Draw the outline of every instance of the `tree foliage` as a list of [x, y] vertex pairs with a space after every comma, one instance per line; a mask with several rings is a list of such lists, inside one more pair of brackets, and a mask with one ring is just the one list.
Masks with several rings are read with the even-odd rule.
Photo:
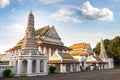
[[12, 71], [10, 70], [12, 69], [5, 69], [3, 72], [3, 76], [5, 77], [9, 77]]
[[50, 66], [49, 69], [50, 73], [54, 73], [56, 69], [56, 67], [54, 66]]
[[120, 36], [116, 36], [113, 40], [112, 38], [110, 45], [109, 43], [109, 50], [112, 54], [114, 59], [114, 61], [116, 65], [120, 65]]
[[100, 43], [101, 42], [97, 43], [96, 47], [92, 50], [97, 54], [100, 54]]
[[119, 57], [120, 59], [120, 37], [119, 36], [115, 37], [114, 39], [112, 39], [110, 44], [109, 45], [109, 50], [115, 57]]

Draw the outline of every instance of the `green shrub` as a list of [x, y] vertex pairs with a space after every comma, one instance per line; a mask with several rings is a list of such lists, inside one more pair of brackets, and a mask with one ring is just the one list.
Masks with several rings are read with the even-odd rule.
[[56, 67], [54, 66], [50, 66], [49, 69], [50, 73], [54, 73], [56, 69]]
[[3, 77], [9, 77], [11, 73], [11, 69], [5, 69], [3, 72]]

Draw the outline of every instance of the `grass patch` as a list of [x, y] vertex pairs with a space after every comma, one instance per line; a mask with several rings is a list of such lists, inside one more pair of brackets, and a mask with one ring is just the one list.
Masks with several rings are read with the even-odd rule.
[[120, 66], [116, 66], [113, 68], [117, 69], [120, 68]]

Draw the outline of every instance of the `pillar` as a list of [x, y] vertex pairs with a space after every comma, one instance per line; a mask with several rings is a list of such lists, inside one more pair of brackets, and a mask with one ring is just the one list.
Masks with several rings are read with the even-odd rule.
[[36, 63], [36, 73], [40, 73], [40, 60], [37, 60]]
[[62, 50], [63, 54], [65, 51], [63, 48]]
[[66, 64], [64, 64], [64, 72], [66, 72]]
[[13, 63], [14, 68], [13, 72], [15, 73], [17, 67], [16, 64], [16, 60], [14, 58]]
[[105, 69], [103, 68], [104, 64], [101, 64], [101, 69]]
[[77, 63], [78, 67], [78, 71], [80, 71], [80, 65], [78, 64]]
[[38, 50], [39, 50], [41, 54], [43, 54], [42, 49], [41, 45], [40, 47], [39, 45]]
[[9, 63], [9, 65], [12, 65], [12, 60], [10, 60]]
[[22, 70], [21, 71], [22, 67], [22, 60], [18, 60], [17, 70], [17, 74], [21, 74]]
[[60, 72], [63, 72], [63, 64], [60, 64]]
[[79, 71], [78, 67], [78, 63], [77, 65], [76, 63], [77, 71]]
[[49, 46], [49, 60], [51, 56], [51, 48]]
[[63, 64], [62, 68], [63, 72], [66, 72], [66, 64]]
[[56, 49], [56, 52], [58, 52], [58, 49]]
[[32, 72], [32, 60], [28, 60], [27, 72], [29, 74], [33, 73]]
[[46, 48], [47, 47], [44, 47], [43, 50], [43, 54], [46, 55], [46, 51], [47, 53]]
[[71, 67], [70, 68], [72, 73], [73, 71], [73, 65], [71, 63]]
[[47, 72], [47, 60], [44, 60], [44, 72]]

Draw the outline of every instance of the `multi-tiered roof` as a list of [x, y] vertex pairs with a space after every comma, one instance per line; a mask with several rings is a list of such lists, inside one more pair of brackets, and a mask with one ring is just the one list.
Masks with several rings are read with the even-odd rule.
[[79, 44], [74, 44], [70, 47], [74, 50], [70, 51], [72, 52], [70, 53], [74, 56], [87, 56], [93, 54], [92, 48], [91, 48], [90, 44], [84, 43], [77, 43]]

